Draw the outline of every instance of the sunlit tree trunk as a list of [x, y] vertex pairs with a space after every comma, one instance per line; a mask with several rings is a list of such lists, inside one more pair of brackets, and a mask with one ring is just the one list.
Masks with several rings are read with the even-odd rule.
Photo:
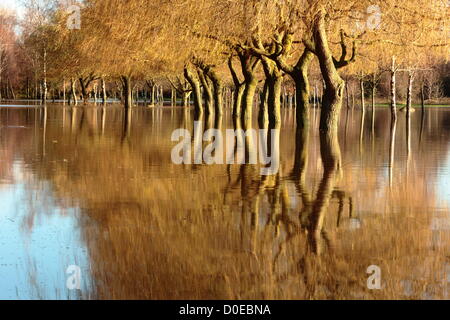
[[182, 92], [182, 96], [183, 104], [184, 107], [188, 107], [189, 105], [189, 97], [191, 93], [191, 92], [185, 90], [185, 91]]
[[408, 163], [409, 165], [411, 146], [411, 134], [410, 136], [411, 128], [411, 117], [412, 97], [412, 93], [414, 77], [414, 72], [410, 70], [408, 73], [408, 84], [407, 95], [406, 116], [406, 129], [407, 143], [407, 147]]
[[271, 127], [278, 125], [281, 121], [281, 105], [282, 83], [282, 72], [274, 61], [272, 61], [266, 57], [261, 57], [263, 67], [266, 78], [265, 82], [265, 86], [267, 86], [268, 93], [267, 94], [267, 98], [268, 116]]
[[396, 76], [397, 68], [395, 62], [395, 57], [392, 57], [392, 64], [390, 72], [391, 77], [390, 82], [390, 101], [391, 115], [390, 138], [389, 161], [389, 179], [390, 185], [392, 188], [393, 180], [393, 170], [394, 164], [395, 146], [395, 142], [397, 119], [396, 94]]
[[245, 88], [245, 82], [241, 83], [236, 73], [232, 63], [232, 57], [230, 57], [228, 61], [228, 65], [230, 72], [231, 73], [234, 85], [234, 95], [232, 113], [233, 117], [240, 117], [241, 115], [241, 109], [243, 97], [243, 95]]
[[47, 84], [47, 52], [45, 48], [44, 51], [44, 55], [43, 72], [44, 76], [43, 83], [43, 92], [42, 101], [44, 105], [46, 104], [47, 100], [47, 93], [48, 89]]
[[[67, 104], [66, 103], [66, 81], [64, 78], [63, 83], [63, 105]], [[28, 93], [27, 94], [28, 96]]]
[[242, 102], [242, 117], [246, 120], [252, 120], [252, 115], [254, 98], [257, 86], [257, 81], [255, 69], [259, 62], [258, 58], [248, 53], [240, 53], [239, 56], [243, 72], [245, 85], [243, 93]]
[[268, 109], [268, 94], [269, 92], [267, 79], [264, 84], [263, 89], [261, 93], [259, 111], [258, 120], [260, 128], [266, 128], [269, 122]]
[[298, 128], [309, 127], [310, 123], [309, 111], [310, 111], [309, 101], [310, 95], [310, 88], [308, 76], [308, 71], [310, 63], [313, 57], [313, 53], [309, 50], [305, 50], [296, 66], [295, 65], [294, 71], [291, 75], [295, 83], [296, 89], [296, 122]]
[[390, 72], [390, 99], [391, 119], [392, 123], [396, 123], [397, 119], [396, 95], [396, 76], [397, 68], [395, 64], [395, 57], [392, 57], [392, 64]]
[[277, 126], [281, 121], [281, 103], [282, 79], [282, 75], [277, 74], [268, 78], [266, 81], [268, 81], [268, 98], [267, 102], [269, 117], [269, 122], [271, 126]]
[[366, 113], [365, 106], [365, 98], [364, 93], [365, 95], [364, 88], [364, 81], [361, 74], [360, 85], [361, 105], [361, 110], [360, 129], [360, 152], [362, 152], [362, 145], [364, 133], [365, 111]]
[[206, 115], [212, 114], [213, 113], [214, 103], [213, 89], [209, 81], [209, 79], [199, 67], [198, 72], [198, 76], [202, 84], [204, 96], [205, 98], [206, 111]]
[[73, 105], [77, 106], [78, 102], [76, 91], [76, 80], [73, 78], [71, 78], [71, 93], [73, 102]]
[[215, 110], [216, 117], [222, 115], [223, 113], [223, 96], [222, 98], [223, 90], [223, 86], [221, 81], [219, 77], [215, 71], [214, 71], [210, 65], [203, 69], [207, 77], [208, 76], [212, 83], [213, 89], [213, 94]]
[[325, 84], [321, 111], [320, 128], [321, 131], [326, 132], [332, 131], [337, 133], [340, 113], [341, 109], [345, 84], [344, 80], [340, 76], [334, 64], [332, 53], [329, 47], [325, 26], [325, 15], [323, 10], [320, 10], [316, 17], [316, 20], [314, 24], [314, 33], [315, 49], [319, 62], [321, 71]]
[[[371, 90], [372, 108], [372, 133], [374, 133], [375, 125], [375, 107], [376, 89], [376, 82], [374, 78], [373, 80]], [[374, 77], [375, 79], [375, 74]]]

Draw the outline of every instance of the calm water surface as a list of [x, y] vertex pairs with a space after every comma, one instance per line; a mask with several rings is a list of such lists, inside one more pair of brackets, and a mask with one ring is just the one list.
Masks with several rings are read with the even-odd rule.
[[[0, 107], [0, 299], [92, 299], [96, 298], [179, 299], [278, 299], [411, 298], [434, 299], [449, 298], [448, 285], [450, 278], [450, 148], [450, 108], [428, 108], [423, 118], [420, 110], [412, 114], [409, 146], [404, 113], [400, 113], [394, 141], [390, 139], [390, 115], [387, 109], [377, 108], [374, 124], [369, 108], [361, 131], [361, 112], [343, 110], [339, 138], [332, 140], [321, 139], [317, 130], [318, 114], [311, 111], [312, 127], [309, 132], [296, 132], [293, 111], [285, 108], [280, 136], [280, 170], [273, 176], [260, 175], [260, 165], [174, 165], [171, 160], [171, 150], [178, 143], [170, 141], [173, 130], [183, 128], [193, 131], [194, 114], [182, 108], [135, 108], [128, 113], [117, 107], [39, 107], [14, 105]], [[367, 289], [367, 267], [377, 265], [381, 271], [381, 290]], [[69, 290], [66, 282], [73, 274], [66, 269], [72, 265], [79, 266], [81, 273], [80, 290]], [[231, 116], [226, 113], [218, 129], [234, 128]], [[203, 119], [205, 128], [218, 127], [212, 119]]]

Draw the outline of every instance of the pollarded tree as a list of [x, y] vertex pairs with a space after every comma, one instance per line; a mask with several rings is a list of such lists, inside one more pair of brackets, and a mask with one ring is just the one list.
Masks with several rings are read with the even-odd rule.
[[158, 1], [132, 0], [128, 1], [112, 0], [89, 0], [84, 2], [84, 8], [81, 13], [82, 22], [81, 31], [84, 40], [80, 44], [80, 50], [82, 54], [88, 57], [99, 74], [103, 74], [121, 79], [123, 88], [125, 108], [132, 106], [132, 79], [145, 78], [150, 72], [159, 73], [165, 68], [169, 68], [183, 57], [173, 46], [178, 35], [171, 4], [166, 1]]

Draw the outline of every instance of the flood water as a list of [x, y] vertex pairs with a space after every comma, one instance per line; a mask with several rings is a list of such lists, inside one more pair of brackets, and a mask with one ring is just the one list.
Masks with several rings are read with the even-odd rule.
[[[393, 298], [436, 299], [449, 298], [448, 285], [450, 278], [450, 108], [427, 108], [423, 119], [419, 109], [412, 115], [409, 145], [404, 114], [400, 112], [394, 143], [390, 139], [390, 112], [385, 108], [377, 108], [373, 127], [370, 107], [361, 131], [361, 111], [343, 110], [338, 140], [324, 141], [318, 133], [318, 112], [311, 111], [312, 126], [308, 133], [297, 133], [295, 127], [295, 111], [283, 108], [280, 138], [280, 166], [275, 175], [262, 175], [258, 164], [173, 164], [170, 151], [178, 143], [171, 141], [172, 132], [179, 127], [194, 131], [194, 115], [183, 108], [135, 108], [127, 113], [118, 106], [69, 108], [60, 105], [40, 107], [14, 105], [0, 107], [0, 299], [358, 299]], [[379, 289], [368, 288], [369, 266], [378, 267], [381, 285]], [[223, 117], [220, 129], [235, 128], [228, 111]], [[73, 266], [80, 270], [76, 289], [67, 284], [73, 274]], [[215, 126], [213, 121], [204, 120], [206, 128]]]

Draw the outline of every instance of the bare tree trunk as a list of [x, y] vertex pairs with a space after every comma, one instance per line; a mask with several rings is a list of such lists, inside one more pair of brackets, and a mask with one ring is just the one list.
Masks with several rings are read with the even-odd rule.
[[425, 104], [424, 100], [425, 102], [424, 95], [424, 85], [422, 82], [421, 87], [421, 108], [423, 113], [425, 110]]
[[361, 108], [364, 112], [365, 110], [365, 99], [364, 92], [365, 94], [364, 89], [364, 82], [362, 78], [360, 80], [360, 90], [361, 98], [360, 96], [361, 100]]
[[410, 136], [411, 128], [411, 117], [412, 97], [412, 93], [414, 77], [414, 72], [410, 70], [408, 73], [408, 83], [407, 96], [406, 117], [406, 129], [407, 143], [407, 147], [408, 163], [409, 165], [411, 146], [411, 134]]
[[374, 133], [375, 123], [375, 103], [376, 89], [376, 85], [375, 80], [372, 85], [371, 91], [372, 105], [372, 133]]
[[171, 105], [174, 106], [176, 105], [175, 98], [175, 89], [171, 88]]
[[73, 101], [73, 103], [75, 106], [79, 103], [78, 102], [76, 91], [76, 80], [73, 78], [71, 78], [71, 93]]
[[84, 78], [79, 78], [79, 80], [81, 91], [82, 99], [84, 104], [87, 104], [88, 102], [88, 97], [87, 86], [83, 79]]
[[328, 41], [325, 28], [325, 15], [323, 9], [318, 13], [314, 28], [314, 34], [316, 54], [318, 58], [322, 75], [324, 79], [325, 85], [321, 111], [320, 130], [324, 132], [338, 132], [338, 125], [345, 84], [344, 80], [340, 76], [334, 64], [332, 53], [328, 45]]
[[409, 116], [411, 111], [412, 103], [412, 92], [414, 77], [414, 73], [413, 71], [409, 71], [408, 74], [408, 84], [407, 95], [407, 99], [406, 112], [407, 116]]
[[243, 94], [245, 89], [245, 82], [240, 82], [234, 69], [232, 62], [232, 57], [230, 57], [228, 61], [228, 64], [230, 72], [231, 73], [234, 84], [235, 89], [234, 92], [234, 98], [232, 98], [233, 102], [233, 106], [232, 115], [236, 118], [241, 116], [241, 107], [243, 98]]
[[296, 102], [297, 106], [296, 111], [296, 122], [298, 128], [309, 127], [310, 121], [309, 113], [310, 109], [309, 103], [310, 93], [310, 88], [308, 76], [308, 71], [310, 63], [313, 57], [313, 53], [310, 51], [305, 49], [302, 55], [294, 69], [294, 71], [291, 75], [295, 83], [296, 91]]
[[207, 66], [202, 70], [205, 72], [205, 76], [209, 77], [212, 83], [213, 88], [215, 111], [216, 117], [222, 115], [223, 113], [223, 98], [222, 100], [223, 88], [222, 83], [216, 72], [213, 70], [211, 66]]
[[191, 93], [191, 91], [186, 90], [185, 89], [182, 93], [183, 106], [186, 107], [190, 106], [189, 105], [189, 97]]
[[269, 77], [266, 81], [268, 81], [268, 100], [269, 122], [272, 127], [276, 127], [281, 121], [281, 101], [280, 96], [281, 98], [282, 84], [282, 76], [277, 74], [272, 75], [274, 76]]
[[64, 78], [63, 83], [63, 105], [67, 104], [66, 103], [66, 81]]
[[391, 73], [390, 88], [390, 95], [391, 101], [390, 105], [391, 111], [391, 121], [396, 124], [397, 118], [396, 95], [396, 76], [397, 68], [395, 62], [395, 57], [392, 57], [392, 64], [390, 72]]
[[391, 119], [390, 142], [390, 147], [389, 176], [390, 186], [392, 186], [393, 180], [393, 168], [394, 164], [395, 144], [396, 129], [397, 119], [396, 94], [396, 76], [397, 68], [395, 62], [395, 57], [392, 57], [392, 64], [390, 72], [391, 74], [390, 86], [391, 112]]
[[14, 100], [16, 99], [13, 87], [12, 88], [12, 84], [10, 80], [9, 82], [9, 91], [10, 89], [12, 99]]
[[107, 98], [106, 87], [105, 79], [102, 76], [101, 80], [102, 94], [102, 101], [103, 105], [106, 105]]
[[267, 127], [268, 121], [269, 123], [268, 108], [268, 95], [269, 91], [268, 86], [268, 82], [267, 78], [264, 84], [263, 89], [261, 93], [258, 119], [260, 127], [260, 128], [264, 128]]
[[255, 93], [257, 86], [257, 80], [255, 72], [256, 67], [259, 63], [259, 59], [251, 54], [247, 52], [239, 55], [240, 60], [244, 77], [245, 86], [242, 99], [242, 113], [243, 118], [247, 121], [251, 121], [252, 117], [253, 105]]
[[[272, 128], [277, 126], [281, 121], [281, 104], [285, 107], [286, 99], [286, 95], [282, 93], [282, 71], [275, 62], [271, 60], [266, 57], [261, 57], [264, 72], [266, 77], [265, 84], [267, 87], [267, 102], [269, 123]], [[283, 103], [281, 101], [283, 97]]]
[[421, 87], [421, 123], [420, 127], [419, 144], [419, 148], [420, 146], [422, 141], [423, 131], [425, 119], [425, 114], [424, 89], [424, 84], [422, 80]]
[[132, 96], [132, 89], [130, 76], [123, 76], [121, 77], [122, 81], [124, 96], [124, 105], [125, 109], [131, 108], [132, 106], [133, 101]]
[[153, 83], [151, 89], [152, 90], [151, 95], [151, 105], [156, 105], [156, 98], [155, 96], [156, 92], [155, 92], [156, 90], [154, 82]]
[[213, 113], [214, 105], [213, 89], [206, 74], [204, 73], [202, 69], [198, 68], [198, 76], [201, 82], [203, 87], [203, 91], [205, 99], [206, 111], [206, 115], [209, 115]]
[[46, 104], [47, 100], [47, 89], [48, 91], [47, 84], [47, 52], [45, 48], [44, 51], [44, 55], [43, 72], [44, 76], [43, 85], [43, 97], [42, 101], [44, 105]]
[[349, 109], [350, 108], [349, 93], [348, 79], [347, 79], [345, 84], [346, 96], [346, 101], [347, 109]]
[[365, 112], [365, 106], [364, 87], [364, 81], [361, 74], [360, 84], [361, 104], [361, 111], [360, 130], [360, 152], [362, 152], [362, 145], [364, 133]]

